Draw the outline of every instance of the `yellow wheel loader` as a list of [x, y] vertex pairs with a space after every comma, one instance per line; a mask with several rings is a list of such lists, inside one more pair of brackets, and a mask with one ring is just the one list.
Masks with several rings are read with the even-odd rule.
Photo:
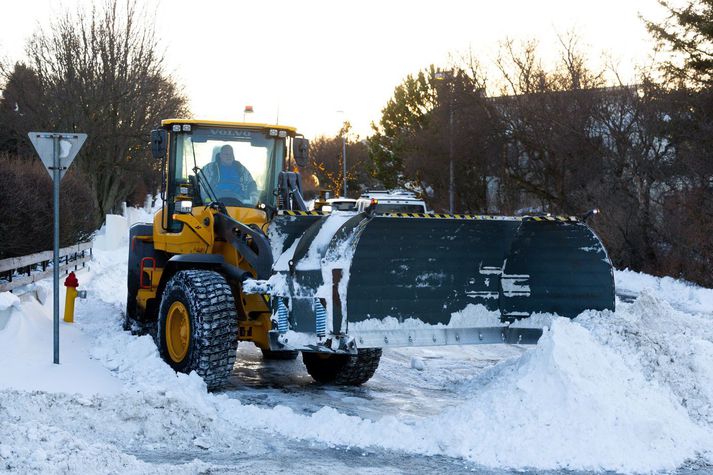
[[614, 309], [614, 283], [611, 263], [601, 242], [581, 218], [569, 216], [489, 216], [412, 213], [379, 213], [376, 205], [361, 211], [309, 212], [303, 199], [299, 170], [308, 163], [308, 141], [291, 126], [171, 119], [152, 132], [152, 153], [164, 166], [163, 206], [151, 223], [134, 225], [130, 230], [125, 330], [154, 336], [162, 357], [175, 371], [196, 371], [211, 389], [222, 386], [234, 366], [238, 341], [251, 341], [261, 349], [265, 358], [295, 359], [300, 352], [308, 372], [317, 382], [352, 385], [364, 384], [376, 372], [383, 347], [499, 343], [535, 344], [542, 332], [541, 325], [530, 324], [545, 314], [573, 318], [585, 309]]

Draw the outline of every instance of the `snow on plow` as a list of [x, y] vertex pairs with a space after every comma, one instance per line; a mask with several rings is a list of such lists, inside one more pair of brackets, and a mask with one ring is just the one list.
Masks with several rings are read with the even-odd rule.
[[363, 213], [336, 212], [328, 216], [318, 212], [284, 211], [271, 222], [270, 237], [275, 258], [274, 275], [266, 285], [252, 285], [257, 290], [271, 294], [274, 320], [271, 343], [276, 349], [331, 350], [354, 352], [356, 348], [499, 343], [536, 343], [541, 335], [543, 318], [553, 315], [573, 318], [585, 310], [614, 310], [614, 283], [612, 265], [601, 242], [585, 223], [573, 217], [520, 217], [408, 214], [371, 215]]

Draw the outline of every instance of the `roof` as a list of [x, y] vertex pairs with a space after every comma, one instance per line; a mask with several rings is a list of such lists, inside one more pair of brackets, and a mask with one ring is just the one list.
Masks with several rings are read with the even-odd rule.
[[351, 202], [356, 203], [357, 200], [352, 198], [343, 198], [339, 197], [341, 198], [331, 198], [326, 200], [327, 203], [338, 202]]
[[399, 189], [393, 189], [391, 190], [368, 190], [362, 194], [360, 198], [367, 199], [371, 198], [386, 199], [416, 200], [421, 201], [418, 197], [415, 192], [409, 190]]
[[203, 126], [232, 127], [238, 127], [243, 128], [247, 127], [256, 128], [270, 128], [287, 131], [290, 135], [294, 135], [297, 133], [297, 129], [291, 126], [259, 123], [241, 122], [222, 121], [198, 119], [189, 119], [171, 118], [163, 120], [162, 119], [161, 126], [168, 126], [174, 124], [187, 124]]

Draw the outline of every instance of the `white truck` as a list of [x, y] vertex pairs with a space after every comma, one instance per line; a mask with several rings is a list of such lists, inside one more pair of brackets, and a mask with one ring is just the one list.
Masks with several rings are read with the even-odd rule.
[[399, 189], [393, 190], [369, 190], [360, 196], [357, 200], [356, 210], [360, 212], [364, 211], [375, 200], [375, 208], [374, 212], [378, 214], [399, 213], [430, 213], [424, 201], [417, 197], [416, 193], [407, 190]]

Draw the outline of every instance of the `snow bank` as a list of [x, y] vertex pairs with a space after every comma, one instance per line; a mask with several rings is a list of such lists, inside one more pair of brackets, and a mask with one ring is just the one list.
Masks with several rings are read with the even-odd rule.
[[632, 304], [620, 304], [617, 312], [586, 312], [575, 320], [591, 331], [598, 340], [611, 347], [648, 379], [653, 380], [673, 393], [678, 401], [687, 411], [692, 420], [705, 426], [713, 428], [713, 318], [701, 315], [693, 315], [673, 309], [669, 303], [647, 290]]
[[618, 294], [635, 296], [646, 290], [661, 296], [675, 308], [692, 313], [706, 313], [713, 316], [713, 289], [704, 288], [692, 283], [667, 277], [656, 277], [626, 269], [624, 270], [615, 270], [615, 284]]
[[128, 230], [133, 224], [140, 223], [153, 223], [154, 215], [161, 207], [162, 203], [159, 197], [153, 197], [148, 194], [145, 204], [143, 208], [128, 207], [124, 206], [122, 215], [116, 215], [110, 214], [106, 216], [104, 224], [95, 235], [93, 240], [94, 244], [94, 248], [107, 251], [115, 250], [128, 245]]
[[20, 303], [20, 299], [15, 295], [10, 292], [0, 292], [0, 330], [3, 330], [6, 326], [10, 318], [13, 308], [19, 309]]
[[348, 322], [349, 331], [356, 333], [366, 331], [386, 331], [402, 329], [405, 330], [413, 330], [439, 328], [495, 327], [504, 326], [501, 321], [499, 312], [491, 311], [481, 304], [468, 304], [465, 309], [458, 312], [452, 312], [448, 325], [440, 324], [430, 324], [416, 318], [407, 318], [402, 321], [393, 317], [387, 317], [383, 319], [368, 319], [357, 322]]
[[[25, 420], [27, 414], [23, 411], [12, 415], [3, 414], [3, 422], [0, 426], [0, 462], [3, 470], [13, 473], [35, 473], [39, 474], [62, 473], [102, 474], [111, 473], [153, 474], [160, 473], [185, 474], [207, 473], [209, 465], [199, 461], [194, 461], [184, 465], [150, 464], [139, 460], [134, 456], [123, 453], [110, 443], [77, 437], [76, 433], [61, 429], [50, 421], [45, 423], [34, 420]], [[26, 399], [22, 393], [5, 393], [9, 398]], [[58, 401], [45, 401], [46, 402], [64, 403], [77, 401]]]
[[666, 389], [651, 381], [627, 365], [620, 354], [599, 342], [582, 326], [561, 318], [554, 321], [551, 330], [545, 333], [536, 348], [519, 358], [498, 366], [484, 377], [471, 383], [474, 398], [463, 406], [448, 411], [435, 419], [445, 424], [451, 421], [441, 445], [448, 447], [451, 454], [465, 457], [490, 466], [549, 469], [560, 468], [597, 470], [646, 471], [677, 468], [685, 461], [710, 448], [711, 432], [698, 426], [688, 419], [684, 410]]
[[0, 389], [9, 388], [58, 392], [74, 392], [86, 394], [100, 393], [107, 394], [117, 393], [121, 386], [104, 366], [89, 358], [89, 347], [86, 337], [78, 326], [60, 322], [60, 333], [61, 365], [53, 365], [53, 338], [51, 302], [47, 302], [47, 308], [42, 307], [39, 302], [25, 302], [14, 308], [5, 326], [0, 332], [0, 359], [3, 363], [0, 367]]
[[[90, 272], [79, 275], [81, 289], [89, 290], [89, 299], [78, 302], [75, 325], [62, 325], [62, 366], [51, 365], [51, 298], [45, 306], [0, 295], [11, 315], [0, 333], [0, 434], [0, 466], [19, 472], [126, 472], [137, 473], [210, 471], [210, 466], [196, 461], [173, 467], [139, 461], [132, 453], [166, 449], [181, 454], [205, 449], [234, 456], [271, 455], [273, 435], [329, 444], [458, 457], [487, 467], [529, 469], [615, 470], [629, 473], [676, 469], [689, 460], [713, 461], [713, 321], [707, 290], [673, 282], [644, 293], [632, 304], [620, 303], [616, 312], [587, 312], [574, 320], [554, 319], [537, 347], [500, 363], [474, 379], [458, 385], [463, 402], [440, 413], [406, 420], [397, 415], [371, 420], [348, 415], [329, 405], [309, 415], [281, 405], [271, 408], [245, 404], [230, 394], [209, 394], [198, 376], [177, 374], [161, 361], [151, 337], [135, 337], [120, 329], [125, 298], [126, 247], [111, 251], [96, 250]], [[487, 324], [491, 316], [474, 305], [451, 321], [478, 319]], [[636, 289], [647, 278], [634, 276], [629, 286]], [[429, 367], [417, 359], [409, 364], [416, 369]], [[617, 278], [626, 280], [627, 273], [617, 273]]]
[[127, 246], [128, 242], [128, 234], [129, 224], [125, 217], [118, 215], [106, 215], [105, 223], [95, 236], [93, 242], [93, 248], [101, 250], [111, 250]]
[[614, 470], [628, 472], [643, 472], [673, 469], [711, 449], [713, 433], [691, 421], [684, 410], [667, 390], [629, 367], [616, 352], [600, 343], [582, 326], [565, 319], [557, 319], [535, 349], [496, 367], [483, 377], [472, 381], [466, 389], [472, 392], [469, 402], [412, 424], [404, 424], [393, 416], [371, 421], [338, 413], [335, 409], [325, 408], [308, 417], [297, 416], [286, 408], [279, 409], [279, 419], [265, 420], [276, 415], [250, 410], [251, 420], [262, 420], [279, 433], [298, 438], [310, 437], [334, 444], [354, 446], [372, 446], [415, 453], [461, 457], [486, 466], [512, 468]]

